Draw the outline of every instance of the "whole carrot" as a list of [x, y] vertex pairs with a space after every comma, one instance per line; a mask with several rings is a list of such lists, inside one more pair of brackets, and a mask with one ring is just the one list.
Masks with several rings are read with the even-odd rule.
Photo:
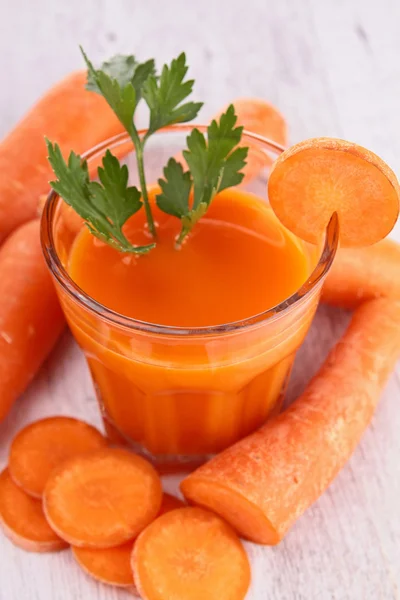
[[331, 352], [321, 370], [311, 381], [303, 395], [283, 413], [269, 422], [258, 431], [237, 443], [201, 467], [182, 482], [182, 491], [188, 500], [209, 508], [225, 518], [241, 534], [253, 541], [265, 544], [277, 544], [296, 520], [325, 490], [349, 458], [370, 421], [382, 390], [400, 354], [400, 301], [377, 299], [362, 305], [355, 313], [347, 331]]
[[372, 246], [354, 249], [342, 249], [338, 251], [331, 269], [327, 277], [323, 288], [321, 301], [331, 305], [349, 309], [353, 309], [366, 300], [381, 297], [391, 297], [400, 299], [400, 245], [393, 240], [385, 239]]
[[64, 327], [64, 319], [51, 278], [46, 266], [41, 250], [39, 232], [40, 220], [33, 220], [17, 229], [6, 241], [0, 249], [0, 421], [5, 417], [14, 401], [25, 389], [49, 353]]
[[70, 74], [47, 92], [16, 126], [0, 144], [0, 242], [19, 225], [35, 217], [40, 196], [48, 192], [52, 171], [47, 159], [47, 152], [44, 136], [58, 142], [63, 152], [69, 152], [72, 147], [78, 154], [89, 149], [101, 141], [122, 131], [122, 127], [102, 97], [85, 89], [86, 71], [79, 71]]

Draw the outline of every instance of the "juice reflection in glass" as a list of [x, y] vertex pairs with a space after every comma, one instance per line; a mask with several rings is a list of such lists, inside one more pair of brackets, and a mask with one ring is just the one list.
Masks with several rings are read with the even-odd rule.
[[[266, 180], [251, 183], [256, 195], [245, 188], [228, 189], [217, 196], [181, 249], [174, 248], [174, 238], [180, 227], [179, 220], [153, 208], [157, 227], [157, 247], [145, 256], [123, 255], [90, 235], [79, 217], [52, 192], [46, 206], [42, 226], [43, 247], [70, 327], [88, 362], [108, 435], [114, 442], [127, 444], [148, 457], [161, 468], [178, 468], [198, 463], [253, 431], [280, 409], [286, 384], [296, 351], [306, 335], [318, 302], [321, 285], [333, 258], [337, 242], [337, 227], [331, 222], [321, 248], [307, 246], [282, 227], [268, 206]], [[190, 126], [175, 126], [154, 136], [145, 156], [148, 181], [156, 181], [168, 159], [182, 148]], [[107, 148], [128, 161], [131, 174], [135, 178], [132, 144], [124, 135], [103, 144], [88, 154], [89, 169], [97, 164]], [[138, 244], [150, 242], [141, 211], [128, 222], [126, 234]], [[261, 152], [276, 154], [281, 149], [266, 140], [248, 134], [243, 136], [243, 144], [255, 146]], [[153, 202], [158, 187], [148, 189]]]

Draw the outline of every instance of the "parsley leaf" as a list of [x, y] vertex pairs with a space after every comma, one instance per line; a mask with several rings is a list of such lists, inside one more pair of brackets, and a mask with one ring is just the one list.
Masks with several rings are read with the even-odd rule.
[[177, 241], [179, 245], [197, 222], [205, 213], [208, 207], [206, 203], [202, 202], [195, 208], [190, 207], [190, 195], [193, 183], [192, 174], [188, 171], [185, 172], [181, 164], [172, 157], [164, 169], [164, 179], [159, 178], [158, 182], [161, 189], [161, 194], [157, 195], [156, 200], [157, 205], [162, 211], [177, 217], [181, 219], [182, 225], [181, 231]]
[[[245, 166], [248, 148], [237, 147], [242, 135], [243, 127], [235, 127], [237, 118], [232, 104], [221, 116], [219, 122], [214, 120], [207, 129], [207, 138], [196, 127], [187, 138], [187, 149], [182, 152], [190, 170], [185, 172], [183, 168], [175, 159], [171, 159], [164, 171], [164, 178], [158, 180], [162, 193], [157, 196], [156, 201], [159, 208], [165, 212], [181, 219], [182, 227], [177, 243], [181, 243], [197, 222], [206, 212], [215, 195], [222, 190], [240, 183], [245, 175], [239, 171]], [[190, 193], [193, 188], [193, 202], [190, 206]]]
[[58, 180], [50, 182], [51, 187], [83, 218], [92, 234], [122, 252], [143, 254], [153, 248], [155, 244], [143, 246], [134, 246], [124, 235], [122, 228], [128, 218], [138, 211], [142, 206], [140, 190], [133, 186], [128, 186], [128, 170], [126, 165], [120, 165], [118, 159], [108, 150], [102, 161], [102, 167], [97, 168], [100, 182], [90, 182], [87, 163], [78, 155], [71, 151], [67, 164], [62, 155], [59, 146], [46, 140], [49, 156], [49, 161]]
[[148, 136], [161, 128], [172, 124], [185, 122], [193, 120], [197, 115], [203, 103], [190, 102], [181, 104], [191, 93], [193, 88], [194, 80], [188, 80], [184, 81], [188, 68], [186, 65], [186, 56], [182, 52], [177, 59], [173, 59], [170, 66], [164, 65], [159, 80], [153, 75], [149, 76], [143, 86], [142, 95], [150, 110], [150, 122]]
[[200, 203], [204, 202], [209, 205], [216, 193], [221, 190], [239, 184], [245, 175], [239, 172], [245, 165], [248, 149], [244, 148], [239, 148], [232, 152], [239, 142], [241, 138], [243, 127], [235, 127], [237, 119], [233, 105], [230, 105], [225, 113], [221, 115], [219, 123], [214, 119], [207, 129], [207, 142], [203, 133], [195, 128], [187, 138], [187, 149], [182, 152], [192, 174], [194, 182], [194, 198], [193, 205], [195, 209]]
[[192, 185], [192, 178], [190, 172], [184, 172], [182, 165], [173, 158], [170, 158], [167, 165], [164, 169], [164, 179], [159, 178], [158, 182], [161, 189], [161, 194], [157, 195], [156, 200], [157, 206], [164, 212], [180, 218], [185, 216], [190, 212], [189, 203], [189, 198]]
[[[96, 80], [100, 71], [106, 74], [109, 78], [118, 82], [120, 89], [124, 89], [128, 84], [132, 84], [136, 94], [136, 103], [138, 103], [141, 97], [143, 84], [149, 76], [155, 74], [155, 63], [153, 58], [143, 63], [139, 63], [133, 55], [122, 55], [118, 54], [114, 56], [109, 60], [104, 62], [99, 70], [94, 69], [81, 47], [82, 53], [89, 70], [86, 88], [91, 91], [96, 92], [102, 96], [102, 91]], [[88, 67], [90, 63], [92, 68]], [[92, 72], [95, 71], [96, 75]]]
[[96, 70], [81, 47], [81, 50], [88, 68], [88, 82], [90, 86], [103, 96], [130, 135], [135, 135], [136, 131], [133, 123], [133, 119], [138, 100], [135, 89], [133, 86], [131, 79], [127, 80], [126, 70], [116, 69], [114, 72], [117, 77], [109, 75], [107, 71], [100, 70]]

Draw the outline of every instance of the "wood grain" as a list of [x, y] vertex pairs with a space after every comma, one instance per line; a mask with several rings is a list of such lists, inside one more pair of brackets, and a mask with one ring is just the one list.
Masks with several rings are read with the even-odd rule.
[[[49, 85], [82, 63], [77, 48], [79, 42], [95, 60], [120, 52], [134, 52], [143, 58], [155, 56], [159, 62], [186, 50], [199, 99], [205, 99], [204, 119], [238, 95], [258, 95], [275, 103], [288, 118], [292, 142], [312, 136], [325, 135], [349, 138], [376, 151], [400, 173], [400, 38], [398, 34], [400, 3], [396, 0], [302, 0], [253, 0], [247, 3], [229, 0], [203, 0], [199, 2], [147, 0], [70, 0], [66, 2], [45, 0], [2, 2], [2, 32], [0, 38], [0, 134], [4, 134]], [[278, 548], [262, 548], [247, 543], [254, 579], [247, 600], [400, 600], [400, 434], [400, 369], [389, 383], [371, 427], [349, 463], [325, 495], [310, 509]], [[31, 387], [0, 427], [0, 461], [5, 465], [10, 439], [20, 427], [39, 416], [58, 414], [74, 415], [100, 425], [94, 394], [84, 359], [67, 333]], [[130, 594], [98, 584], [86, 577], [74, 563], [69, 552], [44, 557], [23, 553], [0, 535], [0, 600], [122, 600]], [[298, 395], [346, 324], [348, 315], [322, 307], [298, 358], [289, 390], [289, 399]], [[170, 492], [177, 488], [176, 477], [165, 481]], [[393, 234], [400, 241], [400, 225]]]

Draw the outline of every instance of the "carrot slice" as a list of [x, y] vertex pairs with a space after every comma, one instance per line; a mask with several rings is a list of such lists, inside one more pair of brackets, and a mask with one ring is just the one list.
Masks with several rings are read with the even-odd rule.
[[299, 143], [285, 151], [275, 162], [270, 175], [268, 186], [270, 204], [283, 225], [303, 240], [313, 243], [318, 243], [322, 237], [330, 218], [334, 212], [338, 212], [340, 228], [340, 239], [342, 247], [357, 247], [371, 245], [381, 240], [391, 231], [398, 217], [400, 188], [395, 174], [383, 160], [365, 148], [346, 141], [329, 138], [314, 138]]
[[[131, 556], [134, 542], [130, 541], [117, 547], [102, 549], [72, 547], [73, 554], [78, 563], [86, 573], [103, 583], [123, 587], [134, 586], [134, 582], [131, 564]], [[185, 506], [183, 501], [169, 494], [164, 493], [162, 499], [161, 507], [159, 511], [160, 515]]]
[[100, 449], [107, 446], [107, 442], [104, 436], [94, 427], [82, 421], [69, 417], [58, 416], [39, 420], [28, 425], [17, 434], [11, 445], [9, 457], [9, 472], [14, 481], [18, 485], [27, 493], [36, 498], [41, 498], [48, 479], [53, 469], [67, 459]]
[[181, 488], [187, 500], [211, 509], [223, 517], [241, 534], [252, 541], [264, 544], [277, 544], [300, 515], [321, 495], [350, 457], [371, 419], [383, 388], [400, 354], [400, 301], [377, 299], [363, 304], [355, 313], [347, 331], [331, 352], [321, 370], [312, 380], [303, 394], [284, 412], [270, 421], [258, 431], [229, 448], [198, 469], [182, 482]]
[[133, 540], [121, 545], [110, 548], [100, 549], [77, 547], [72, 547], [73, 556], [84, 571], [92, 577], [106, 584], [122, 587], [130, 587], [134, 585], [133, 575], [131, 565], [131, 556], [133, 548]]
[[119, 545], [133, 538], [156, 517], [161, 506], [162, 490], [160, 478], [152, 465], [141, 457], [121, 449], [104, 449], [88, 455], [74, 458], [64, 463], [52, 473], [46, 485], [43, 498], [45, 515], [53, 529], [64, 539], [75, 546], [94, 548], [106, 548]]
[[323, 286], [321, 301], [328, 304], [348, 309], [354, 309], [364, 301], [380, 297], [388, 297], [400, 299], [400, 245], [391, 239], [385, 239], [372, 246], [364, 248], [353, 248], [339, 249]]
[[122, 126], [105, 101], [101, 96], [85, 89], [87, 75], [84, 70], [72, 73], [48, 90], [0, 144], [0, 171], [2, 175], [0, 182], [0, 242], [18, 226], [36, 216], [38, 200], [41, 194], [47, 193], [49, 188], [48, 182], [53, 174], [47, 159], [47, 152], [44, 136], [59, 143], [63, 153], [68, 153], [72, 147], [78, 154], [88, 150], [100, 142], [123, 131]]
[[132, 555], [132, 565], [136, 587], [144, 600], [182, 599], [187, 600], [240, 600], [244, 598], [250, 582], [250, 566], [244, 549], [240, 541], [228, 524], [212, 513], [198, 508], [188, 507], [170, 512], [161, 516], [142, 532], [135, 543]]
[[[274, 105], [260, 98], [240, 98], [232, 101], [238, 118], [237, 124], [243, 126], [245, 130], [261, 135], [283, 146], [287, 146], [287, 125], [283, 116]], [[249, 147], [246, 167], [242, 170], [245, 174], [244, 182], [247, 182], [257, 176], [266, 167], [270, 167], [273, 162], [272, 156], [261, 150], [260, 147], [246, 139], [244, 145]], [[229, 107], [225, 106], [223, 110], [218, 113], [215, 118], [219, 118], [222, 113]]]
[[33, 552], [49, 552], [63, 549], [68, 546], [51, 528], [47, 522], [42, 509], [42, 503], [38, 500], [32, 498], [23, 492], [12, 480], [6, 468], [0, 475], [0, 520], [5, 533], [14, 544], [25, 550]]
[[6, 416], [13, 403], [26, 388], [54, 346], [65, 325], [65, 321], [50, 274], [44, 260], [40, 243], [40, 220], [34, 220], [20, 227], [6, 240], [0, 250], [0, 421]]
[[173, 510], [185, 507], [186, 505], [182, 500], [174, 496], [164, 492], [162, 499], [161, 507], [158, 515], [162, 515]]

